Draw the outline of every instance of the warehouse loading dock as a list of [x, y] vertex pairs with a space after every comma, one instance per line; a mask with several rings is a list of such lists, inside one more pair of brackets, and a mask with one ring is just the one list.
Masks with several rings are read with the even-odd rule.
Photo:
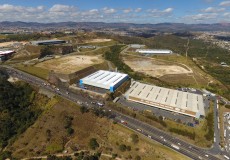
[[127, 100], [147, 105], [178, 113], [193, 117], [199, 118], [205, 116], [203, 97], [202, 95], [191, 93], [170, 89], [165, 88], [152, 85], [145, 84], [137, 82], [134, 82], [126, 93], [125, 97], [126, 96]]

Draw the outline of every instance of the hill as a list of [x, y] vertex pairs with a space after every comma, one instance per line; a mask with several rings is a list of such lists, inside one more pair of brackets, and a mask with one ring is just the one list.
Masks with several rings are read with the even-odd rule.
[[64, 28], [85, 29], [83, 30], [92, 29], [100, 29], [111, 28], [115, 28], [123, 30], [131, 28], [135, 29], [142, 28], [149, 28], [159, 31], [230, 31], [230, 23], [225, 23], [205, 24], [194, 24], [174, 23], [168, 23], [148, 24], [144, 24], [124, 23], [114, 23], [94, 22], [69, 22], [49, 23], [28, 22], [23, 22], [19, 21], [15, 22], [3, 21], [4, 22], [0, 22], [0, 28], [6, 28], [4, 29], [15, 28], [29, 28], [33, 29], [34, 28], [38, 29], [51, 28]]

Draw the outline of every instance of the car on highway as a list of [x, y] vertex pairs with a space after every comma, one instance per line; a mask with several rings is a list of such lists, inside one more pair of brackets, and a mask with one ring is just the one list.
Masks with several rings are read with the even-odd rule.
[[138, 128], [136, 130], [140, 132], [142, 132], [142, 130]]
[[225, 158], [229, 160], [230, 158], [228, 156], [224, 155]]

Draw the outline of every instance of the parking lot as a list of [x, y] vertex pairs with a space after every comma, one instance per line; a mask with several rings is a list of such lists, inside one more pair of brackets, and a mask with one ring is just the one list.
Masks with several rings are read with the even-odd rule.
[[230, 150], [230, 112], [226, 112], [225, 114], [224, 112], [224, 136], [225, 148], [228, 153]]
[[161, 116], [167, 119], [170, 119], [176, 121], [180, 121], [182, 123], [187, 124], [191, 126], [194, 126], [195, 124], [195, 118], [188, 116], [173, 112], [161, 109], [156, 107], [152, 107], [147, 105], [142, 104], [129, 101], [128, 101], [122, 97], [121, 97], [117, 103], [119, 103], [129, 107], [130, 108], [137, 111], [147, 111], [152, 113], [156, 116], [158, 117]]

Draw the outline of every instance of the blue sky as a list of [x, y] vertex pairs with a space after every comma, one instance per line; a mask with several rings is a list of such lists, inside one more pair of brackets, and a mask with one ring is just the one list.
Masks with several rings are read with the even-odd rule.
[[22, 21], [45, 22], [43, 23], [52, 22], [74, 21], [78, 22], [80, 21], [107, 22], [122, 22], [145, 23], [160, 23], [164, 22], [187, 23], [221, 23], [230, 22], [230, 0], [36, 0], [0, 0], [0, 21]]

